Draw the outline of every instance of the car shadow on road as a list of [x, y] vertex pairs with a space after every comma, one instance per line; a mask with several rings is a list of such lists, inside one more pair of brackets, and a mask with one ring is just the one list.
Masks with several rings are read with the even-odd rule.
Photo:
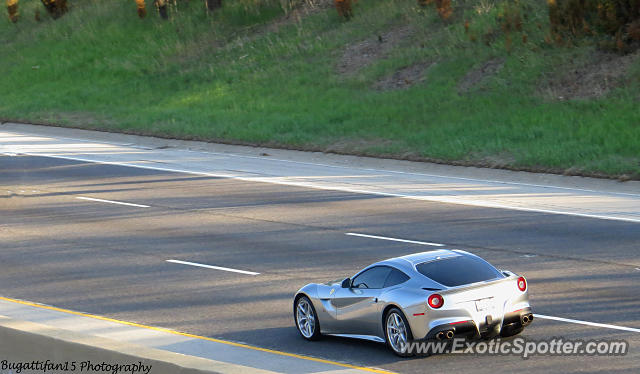
[[[254, 346], [319, 358], [356, 365], [367, 366], [380, 366], [408, 360], [396, 356], [382, 343], [358, 339], [340, 337], [325, 335], [318, 341], [306, 341], [292, 325], [291, 327], [269, 328], [254, 330], [239, 331], [226, 334], [216, 337], [221, 339], [244, 343]], [[420, 357], [415, 357], [410, 359], [420, 359]]]

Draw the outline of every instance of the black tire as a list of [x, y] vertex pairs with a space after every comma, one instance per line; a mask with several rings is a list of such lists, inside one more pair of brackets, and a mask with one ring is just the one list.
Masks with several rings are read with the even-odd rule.
[[388, 332], [388, 326], [390, 322], [390, 318], [394, 318], [391, 316], [397, 316], [402, 322], [404, 326], [406, 339], [405, 343], [410, 344], [413, 340], [412, 332], [407, 320], [402, 311], [397, 308], [393, 307], [387, 311], [384, 317], [383, 322], [383, 328], [385, 339], [386, 345], [392, 352], [398, 356], [403, 357], [410, 357], [416, 354], [412, 351], [408, 352], [404, 351], [398, 349], [398, 343], [394, 343], [392, 342]]
[[[296, 298], [294, 305], [293, 312], [294, 321], [297, 329], [300, 334], [304, 339], [312, 341], [320, 339], [321, 335], [320, 323], [313, 304], [307, 296], [302, 295]], [[307, 310], [307, 314], [300, 311], [302, 314], [299, 322], [298, 313], [298, 309], [301, 304], [304, 305], [303, 309]], [[310, 317], [313, 317], [312, 327], [305, 323], [301, 329], [300, 323], [304, 321], [312, 322]]]

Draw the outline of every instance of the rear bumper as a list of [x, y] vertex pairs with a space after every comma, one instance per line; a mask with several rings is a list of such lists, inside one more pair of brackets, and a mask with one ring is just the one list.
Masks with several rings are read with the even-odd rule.
[[445, 333], [449, 331], [453, 331], [454, 337], [475, 338], [478, 334], [478, 328], [474, 321], [465, 321], [461, 323], [452, 323], [440, 325], [432, 328], [422, 340], [445, 340], [440, 333]]
[[[489, 318], [482, 323], [478, 324], [472, 320], [462, 321], [443, 324], [433, 327], [422, 340], [445, 340], [455, 338], [460, 338], [473, 339], [483, 337], [489, 337], [497, 334], [505, 328], [516, 328], [525, 327], [529, 325], [533, 319], [533, 315], [530, 306], [516, 311], [510, 312], [505, 314], [502, 320], [492, 320]], [[453, 332], [453, 337], [450, 333], [447, 339], [447, 332]]]
[[531, 308], [527, 307], [516, 311], [505, 314], [503, 319], [502, 328], [503, 329], [507, 327], [525, 327], [529, 325], [533, 320], [533, 316]]

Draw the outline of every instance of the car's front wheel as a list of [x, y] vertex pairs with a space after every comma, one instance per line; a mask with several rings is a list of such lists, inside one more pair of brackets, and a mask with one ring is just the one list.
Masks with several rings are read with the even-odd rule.
[[317, 314], [310, 299], [306, 296], [301, 296], [296, 299], [294, 307], [294, 319], [299, 332], [306, 340], [315, 340], [319, 339], [321, 335], [320, 330], [320, 326]]
[[407, 349], [413, 338], [410, 327], [403, 313], [398, 308], [392, 308], [387, 313], [384, 320], [384, 329], [387, 346], [397, 355], [403, 357], [408, 357], [413, 356], [413, 352]]

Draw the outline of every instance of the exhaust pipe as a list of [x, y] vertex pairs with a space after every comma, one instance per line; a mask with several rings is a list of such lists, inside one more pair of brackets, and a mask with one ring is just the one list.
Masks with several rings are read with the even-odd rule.
[[527, 324], [529, 321], [529, 317], [526, 315], [525, 314], [522, 318], [522, 322], [523, 324]]
[[455, 335], [453, 330], [448, 330], [446, 331], [441, 331], [437, 333], [436, 338], [438, 340], [453, 339], [454, 335]]

